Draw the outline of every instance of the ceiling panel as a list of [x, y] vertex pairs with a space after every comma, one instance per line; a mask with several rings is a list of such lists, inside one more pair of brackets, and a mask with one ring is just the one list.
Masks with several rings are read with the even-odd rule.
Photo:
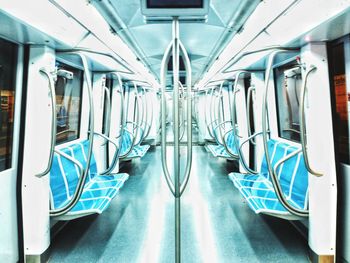
[[[180, 24], [180, 38], [186, 49], [192, 62], [193, 83], [197, 81], [216, 58], [223, 49], [242, 26], [251, 13], [252, 13], [261, 0], [211, 0], [208, 17], [206, 23], [186, 23]], [[113, 29], [134, 51], [139, 58], [159, 80], [160, 69], [160, 65], [164, 51], [170, 42], [172, 36], [170, 23], [146, 24], [145, 20], [141, 13], [140, 4], [140, 0], [92, 0], [91, 2], [104, 17]]]

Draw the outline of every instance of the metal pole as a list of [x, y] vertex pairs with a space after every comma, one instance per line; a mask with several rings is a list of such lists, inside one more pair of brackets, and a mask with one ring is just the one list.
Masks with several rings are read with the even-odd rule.
[[173, 103], [174, 143], [174, 175], [175, 197], [175, 263], [181, 263], [181, 231], [180, 227], [181, 223], [180, 194], [180, 171], [179, 138], [179, 86], [179, 25], [178, 18], [174, 16], [172, 27], [173, 49], [172, 48], [173, 78]]

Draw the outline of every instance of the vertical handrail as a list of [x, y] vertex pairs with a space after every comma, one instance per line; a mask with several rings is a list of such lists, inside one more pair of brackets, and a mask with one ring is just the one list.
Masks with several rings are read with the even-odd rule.
[[[206, 103], [208, 100], [209, 92], [211, 89], [212, 93], [210, 95], [210, 100], [209, 105], [210, 105], [209, 107], [205, 107], [205, 124], [210, 137], [213, 139], [215, 139], [213, 134], [212, 133], [212, 129], [211, 131], [209, 127], [211, 123], [211, 112], [212, 98], [214, 90], [214, 88], [212, 88], [205, 91], [207, 92], [205, 94], [206, 98]], [[208, 112], [207, 108], [209, 108], [209, 118], [208, 116]], [[210, 122], [209, 124], [208, 122], [208, 117]]]
[[107, 109], [105, 121], [105, 131], [104, 135], [108, 137], [109, 137], [110, 128], [111, 114], [111, 107], [110, 90], [105, 85], [103, 88], [105, 93], [106, 103], [107, 101], [106, 109]]
[[[252, 134], [252, 131], [250, 121], [250, 104], [251, 100], [253, 103], [253, 93], [257, 92], [255, 86], [251, 86], [248, 88], [247, 95], [247, 99], [246, 112], [247, 124], [248, 136], [249, 138]], [[253, 145], [257, 145], [256, 144], [255, 138], [251, 140], [251, 142]]]
[[173, 40], [167, 47], [162, 60], [161, 65], [161, 75], [160, 73], [161, 81], [161, 156], [162, 166], [165, 178], [168, 186], [173, 195], [175, 195], [175, 187], [171, 179], [169, 171], [167, 164], [166, 143], [166, 99], [165, 95], [166, 89], [166, 83], [167, 65], [169, 58], [170, 60], [171, 50], [173, 46]]
[[149, 129], [148, 126], [148, 118], [149, 120], [148, 107], [147, 98], [146, 96], [147, 92], [144, 86], [141, 87], [143, 92], [142, 98], [144, 111], [145, 115], [143, 136], [142, 141], [146, 138], [148, 134], [147, 134]]
[[72, 209], [76, 205], [79, 200], [84, 188], [85, 182], [88, 175], [92, 155], [93, 151], [94, 131], [94, 114], [93, 110], [94, 108], [93, 99], [92, 84], [92, 80], [88, 66], [87, 58], [82, 54], [78, 52], [63, 52], [65, 53], [79, 56], [82, 62], [84, 70], [84, 74], [87, 85], [88, 94], [89, 108], [89, 126], [88, 137], [89, 145], [88, 152], [86, 160], [86, 167], [83, 173], [80, 177], [75, 191], [73, 196], [69, 202], [63, 207], [59, 209], [50, 210], [50, 216], [55, 217], [60, 216], [66, 213]]
[[305, 100], [307, 88], [307, 80], [311, 72], [317, 69], [315, 66], [312, 66], [306, 71], [301, 90], [301, 102], [299, 106], [299, 110], [300, 128], [300, 136], [301, 140], [302, 150], [304, 157], [305, 165], [309, 173], [310, 173], [318, 177], [323, 176], [323, 174], [312, 169], [310, 165], [307, 148], [306, 132], [305, 123]]
[[239, 140], [238, 135], [236, 132], [236, 94], [240, 91], [238, 88], [239, 79], [241, 74], [244, 74], [248, 72], [246, 71], [238, 71], [235, 76], [235, 82], [234, 82], [231, 107], [231, 114], [232, 126], [233, 126], [232, 130], [234, 141], [234, 145], [237, 150], [238, 154], [232, 153], [227, 145], [225, 139], [224, 141], [224, 145], [226, 150], [229, 154], [232, 157], [240, 160], [244, 157], [239, 150]]
[[[133, 135], [132, 142], [128, 150], [123, 154], [118, 157], [121, 159], [127, 158], [127, 157], [130, 153], [135, 145], [136, 145], [136, 141], [138, 134], [139, 126], [138, 128], [139, 122], [139, 113], [137, 113], [137, 117], [135, 122], [133, 121], [131, 122], [133, 129], [132, 127], [131, 135]], [[135, 98], [135, 100], [133, 116], [133, 120], [135, 120], [135, 113], [139, 111], [139, 106], [138, 97], [136, 93]], [[126, 114], [125, 126], [124, 124], [123, 129], [126, 129], [126, 127], [129, 122], [128, 120], [127, 122], [128, 115], [128, 111]], [[130, 95], [129, 93], [128, 96], [127, 108], [129, 108], [129, 103]], [[136, 134], [134, 134], [134, 130], [136, 129]], [[127, 91], [130, 93], [130, 89]]]
[[283, 193], [282, 188], [280, 184], [272, 166], [271, 159], [269, 155], [267, 143], [267, 106], [268, 108], [267, 100], [270, 76], [272, 71], [273, 63], [274, 59], [276, 55], [282, 52], [287, 52], [288, 50], [279, 49], [281, 50], [276, 50], [271, 53], [268, 58], [266, 71], [265, 74], [265, 80], [263, 93], [262, 114], [262, 132], [264, 153], [265, 155], [268, 171], [270, 175], [271, 181], [277, 197], [285, 209], [291, 213], [291, 214], [296, 215], [302, 217], [308, 217], [308, 211], [296, 208], [289, 204]]
[[[182, 108], [181, 113], [181, 117], [182, 115], [179, 126], [181, 128], [183, 128], [182, 131], [180, 129], [180, 141], [182, 140], [185, 132], [185, 118], [184, 113], [185, 115], [184, 105], [182, 105], [181, 110]], [[184, 92], [184, 88], [181, 82], [179, 80], [179, 86], [181, 89], [181, 93], [182, 91], [183, 98], [181, 102], [183, 104], [184, 99], [185, 97]]]
[[48, 163], [46, 169], [42, 172], [38, 174], [35, 174], [37, 175], [35, 176], [40, 178], [44, 176], [50, 172], [52, 166], [54, 154], [54, 150], [56, 142], [57, 117], [56, 114], [56, 97], [54, 84], [54, 80], [50, 72], [49, 72], [44, 68], [43, 68], [39, 70], [39, 71], [44, 74], [47, 78], [49, 82], [49, 91], [51, 103], [51, 111], [52, 109], [51, 116], [51, 134], [50, 147]]
[[[147, 99], [147, 98], [146, 96], [147, 109], [149, 109], [151, 110], [150, 117], [150, 122], [146, 133], [145, 138], [147, 138], [149, 134], [153, 124], [153, 111], [154, 111], [153, 107], [149, 107], [149, 103]], [[147, 114], [149, 114], [149, 111], [147, 110]]]
[[111, 74], [117, 77], [119, 90], [116, 92], [120, 93], [120, 117], [119, 130], [120, 128], [119, 134], [117, 134], [116, 138], [119, 138], [119, 149], [121, 148], [121, 144], [123, 136], [124, 128], [126, 120], [125, 121], [124, 106], [124, 99], [123, 84], [122, 80], [120, 76], [117, 72], [114, 72]]
[[189, 180], [192, 164], [192, 99], [191, 101], [192, 91], [192, 79], [191, 81], [192, 75], [192, 70], [188, 54], [184, 46], [181, 41], [179, 41], [180, 49], [183, 55], [186, 72], [187, 102], [187, 160], [184, 177], [183, 181], [180, 186], [180, 197], [184, 191], [185, 190]]

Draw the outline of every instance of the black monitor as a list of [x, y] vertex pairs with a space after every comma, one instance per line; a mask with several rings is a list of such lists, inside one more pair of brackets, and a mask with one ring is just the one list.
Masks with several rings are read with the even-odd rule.
[[143, 15], [148, 19], [155, 20], [159, 19], [160, 20], [168, 19], [173, 17], [177, 17], [180, 19], [203, 19], [207, 16], [209, 8], [209, 0], [141, 0], [141, 10]]

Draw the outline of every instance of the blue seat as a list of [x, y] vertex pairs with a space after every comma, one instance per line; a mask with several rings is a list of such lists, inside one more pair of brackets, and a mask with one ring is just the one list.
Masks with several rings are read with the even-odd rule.
[[[149, 145], [134, 145], [134, 146], [129, 153], [125, 158], [129, 159], [136, 158], [142, 158], [146, 153], [150, 147]], [[129, 131], [125, 130], [125, 131], [123, 134], [121, 148], [120, 155], [125, 155], [130, 148], [132, 144], [132, 139], [131, 134]]]
[[[207, 147], [214, 157], [218, 157], [223, 158], [230, 159], [232, 158], [226, 150], [224, 146], [220, 144], [208, 144]], [[230, 132], [225, 138], [227, 146], [232, 153], [237, 154], [237, 150], [234, 143], [234, 136], [232, 132]]]
[[[98, 174], [96, 162], [93, 154], [90, 163], [90, 168], [86, 180], [82, 194], [77, 204], [67, 213], [59, 218], [62, 220], [68, 220], [95, 213], [100, 214], [108, 207], [111, 201], [115, 196], [128, 178], [128, 174], [124, 173], [119, 174], [101, 175]], [[77, 186], [79, 178], [81, 175], [76, 164], [75, 164], [59, 154], [55, 153], [50, 175], [50, 183], [51, 209], [53, 210], [61, 208], [65, 206], [73, 196]], [[88, 151], [89, 143], [87, 140], [82, 142], [73, 144], [59, 150], [72, 157], [79, 162], [84, 168], [86, 165], [86, 158]]]
[[[229, 177], [235, 186], [241, 193], [255, 213], [264, 213], [283, 218], [292, 219], [297, 219], [288, 212], [279, 201], [277, 197], [271, 182], [266, 161], [266, 158], [264, 158], [261, 165], [260, 174], [252, 174], [230, 173]], [[307, 209], [308, 203], [308, 173], [306, 169], [302, 153], [300, 153], [291, 158], [278, 167], [277, 174], [283, 193], [290, 204], [299, 209]], [[272, 165], [274, 167], [278, 161], [294, 151], [298, 150], [298, 148], [287, 143], [271, 139], [268, 142], [268, 150]]]

